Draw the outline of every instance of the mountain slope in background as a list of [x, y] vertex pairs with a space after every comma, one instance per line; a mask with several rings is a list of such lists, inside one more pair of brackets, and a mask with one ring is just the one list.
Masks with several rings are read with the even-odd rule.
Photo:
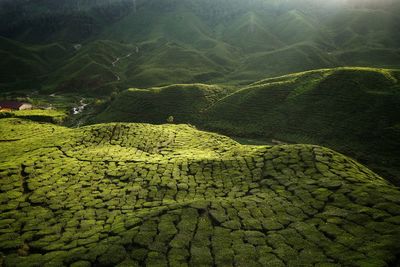
[[[169, 88], [142, 90], [129, 90], [123, 93], [104, 111], [95, 118], [96, 122], [121, 121], [164, 123], [168, 116], [174, 116], [176, 122], [191, 123], [233, 136], [250, 136], [267, 139], [274, 138], [292, 142], [323, 144], [358, 158], [397, 182], [400, 172], [395, 166], [399, 158], [400, 123], [399, 119], [400, 109], [400, 70], [363, 68], [339, 68], [312, 71], [263, 80], [231, 93], [218, 86], [212, 102], [207, 102], [206, 85], [176, 85]], [[200, 103], [202, 108], [195, 109], [186, 103]], [[201, 98], [196, 92], [203, 91]], [[151, 105], [145, 104], [150, 101]]]
[[[40, 77], [40, 87], [46, 91], [66, 90], [91, 92], [97, 94], [130, 87], [147, 87], [181, 83], [207, 82], [212, 83], [247, 84], [267, 76], [273, 76], [319, 68], [343, 66], [398, 67], [400, 60], [400, 18], [396, 15], [400, 11], [399, 4], [394, 1], [381, 1], [377, 3], [328, 1], [324, 3], [312, 0], [282, 1], [195, 0], [172, 1], [150, 0], [134, 1], [116, 0], [85, 1], [81, 0], [63, 1], [56, 5], [51, 1], [4, 1], [0, 2], [0, 37], [0, 47], [11, 39], [19, 41], [18, 45], [29, 51], [38, 44], [57, 44], [65, 49], [61, 57], [52, 59], [57, 63], [50, 68], [45, 68], [37, 61], [23, 62], [7, 67], [10, 60], [16, 61], [23, 56], [22, 51], [1, 50], [3, 57], [12, 58], [1, 62], [0, 69], [7, 69], [13, 79], [1, 81], [1, 86], [9, 90], [27, 89], [19, 82]], [[25, 69], [35, 68], [35, 78], [24, 77], [17, 67], [23, 65]], [[33, 51], [27, 58], [36, 56]]]

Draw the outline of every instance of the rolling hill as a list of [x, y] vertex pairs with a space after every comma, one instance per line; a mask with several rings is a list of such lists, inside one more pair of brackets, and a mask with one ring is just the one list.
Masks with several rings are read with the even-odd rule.
[[[399, 84], [400, 74], [398, 70], [363, 68], [337, 68], [311, 71], [262, 80], [244, 88], [230, 93], [221, 89], [212, 102], [206, 102], [195, 93], [208, 87], [197, 85], [178, 85], [172, 86], [175, 90], [154, 89], [125, 91], [104, 111], [95, 118], [94, 122], [128, 121], [158, 123], [162, 123], [172, 114], [177, 122], [191, 123], [201, 127], [234, 136], [255, 137], [264, 139], [273, 138], [290, 142], [320, 144], [330, 147], [357, 158], [396, 183], [399, 183], [400, 170], [395, 167], [399, 157], [399, 141], [400, 88]], [[202, 108], [196, 108], [188, 103], [201, 104]]]
[[[400, 57], [400, 40], [399, 15], [400, 7], [395, 1], [363, 2], [356, 4], [352, 1], [329, 1], [322, 3], [316, 0], [276, 1], [200, 0], [165, 1], [161, 0], [107, 0], [87, 1], [81, 0], [67, 1], [63, 0], [57, 5], [48, 0], [30, 2], [3, 0], [0, 5], [0, 44], [18, 41], [19, 51], [2, 50], [1, 55], [8, 60], [0, 62], [0, 69], [6, 70], [1, 86], [8, 90], [29, 90], [30, 85], [45, 92], [72, 91], [101, 95], [131, 87], [144, 87], [163, 86], [179, 83], [202, 83], [244, 85], [263, 78], [316, 69], [344, 66], [354, 66], [398, 68]], [[53, 57], [54, 64], [48, 66], [36, 58], [28, 60], [36, 55], [26, 55], [26, 51], [36, 46], [54, 44], [68, 50], [59, 57]], [[15, 83], [14, 80], [23, 80], [25, 83]]]
[[400, 88], [398, 80], [400, 72], [396, 70], [388, 70], [352, 68], [313, 71], [264, 80], [254, 84], [222, 99], [207, 111], [206, 127], [233, 135], [271, 137], [292, 142], [323, 144], [334, 148], [364, 161], [372, 167], [384, 172], [386, 176], [397, 182], [400, 176], [399, 169], [393, 172], [385, 173], [385, 166], [395, 166], [399, 158], [399, 141]]
[[2, 266], [209, 266], [312, 266], [388, 266], [399, 261], [400, 213], [400, 191], [370, 170], [351, 159], [323, 147], [307, 145], [257, 146], [243, 146], [226, 137], [197, 130], [187, 125], [160, 125], [117, 123], [95, 125], [73, 129], [14, 118], [0, 119], [0, 209], [0, 262]]
[[11, 90], [24, 88], [24, 86], [28, 87], [31, 90], [41, 88], [41, 84], [44, 80], [44, 76], [51, 71], [51, 69], [56, 67], [58, 62], [63, 60], [67, 57], [68, 53], [64, 47], [58, 43], [52, 43], [44, 45], [32, 45], [28, 46], [20, 42], [4, 38], [0, 36], [0, 54], [2, 58], [2, 61], [0, 65], [0, 85], [3, 90]]
[[120, 93], [107, 109], [92, 119], [97, 122], [123, 121], [132, 122], [142, 122], [165, 123], [169, 116], [173, 116], [176, 123], [187, 123], [195, 121], [206, 109], [210, 107], [221, 98], [230, 93], [231, 89], [218, 86], [213, 86], [202, 84], [179, 84], [159, 88], [139, 89], [132, 88]]
[[381, 267], [400, 266], [400, 48], [400, 2], [394, 0], [84, 0], [0, 0], [0, 99], [30, 102], [37, 109], [12, 111], [3, 106], [0, 112], [0, 267], [182, 266], [275, 266], [360, 266]]

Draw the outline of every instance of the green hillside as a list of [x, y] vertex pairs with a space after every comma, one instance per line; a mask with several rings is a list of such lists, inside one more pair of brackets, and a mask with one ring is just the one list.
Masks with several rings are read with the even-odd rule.
[[366, 168], [349, 158], [323, 147], [307, 145], [259, 146], [243, 146], [224, 136], [199, 131], [187, 125], [103, 124], [74, 129], [16, 119], [0, 119], [0, 209], [0, 265], [7, 266], [263, 266], [393, 266], [399, 258], [400, 220], [400, 191]]
[[85, 93], [90, 93], [99, 95], [107, 93], [122, 87], [121, 78], [123, 71], [117, 64], [117, 59], [126, 55], [134, 51], [134, 47], [131, 45], [117, 43], [104, 40], [98, 40], [82, 46], [79, 50], [74, 52], [71, 58], [54, 71], [50, 73], [48, 78], [42, 85], [47, 91]]
[[0, 35], [9, 38], [29, 43], [39, 43], [44, 44], [55, 41], [71, 43], [80, 42], [98, 34], [107, 25], [120, 19], [132, 9], [132, 1], [126, 0], [96, 0], [92, 1], [82, 0], [60, 0], [56, 2], [51, 0], [32, 1], [18, 0], [2, 0], [0, 3]]
[[[299, 43], [270, 51], [257, 53], [248, 57], [241, 65], [238, 69], [228, 76], [231, 80], [243, 83], [251, 83], [263, 77], [267, 74], [271, 77], [284, 74], [296, 72], [300, 70], [308, 70], [334, 67], [342, 65], [336, 57], [323, 51], [314, 44], [310, 43]], [[344, 60], [347, 57], [343, 56]]]
[[206, 127], [236, 136], [253, 136], [281, 139], [289, 142], [322, 144], [354, 156], [396, 183], [399, 181], [400, 173], [396, 163], [399, 159], [399, 141], [400, 89], [399, 82], [400, 72], [396, 70], [351, 68], [314, 71], [285, 76], [279, 78], [263, 80], [236, 92], [220, 101], [207, 111]]
[[[6, 91], [15, 90], [21, 90], [29, 92], [37, 90], [44, 94], [52, 92], [90, 94], [95, 95], [104, 95], [121, 88], [128, 86], [121, 81], [124, 76], [124, 57], [128, 54], [135, 50], [135, 46], [131, 45], [102, 40], [93, 41], [86, 45], [81, 45], [81, 49], [75, 49], [70, 43], [63, 46], [57, 43], [45, 45], [28, 45], [4, 38], [0, 38], [0, 52], [3, 56], [3, 60], [0, 66], [2, 73], [0, 77], [0, 84]], [[115, 63], [118, 58], [122, 58]]]
[[198, 84], [172, 85], [166, 87], [143, 89], [130, 89], [123, 92], [114, 100], [108, 108], [94, 118], [95, 122], [108, 122], [115, 121], [165, 123], [169, 116], [173, 116], [175, 121], [179, 123], [185, 123], [192, 122], [198, 119], [201, 113], [211, 106], [221, 98], [228, 94], [230, 90], [223, 87]]
[[19, 118], [33, 121], [42, 122], [52, 123], [56, 124], [60, 124], [68, 117], [66, 113], [66, 112], [59, 110], [41, 110], [37, 109], [35, 110], [22, 110], [7, 112], [1, 112], [0, 114], [0, 118]]
[[[277, 1], [254, 0], [250, 1], [228, 0], [184, 0], [180, 1], [164, 0], [116, 0], [110, 1], [60, 0], [58, 6], [49, 0], [25, 3], [21, 0], [4, 0], [0, 5], [0, 53], [4, 60], [0, 64], [2, 88], [15, 90], [40, 89], [44, 92], [81, 92], [99, 96], [130, 87], [151, 87], [182, 83], [201, 83], [239, 85], [248, 84], [263, 78], [316, 69], [344, 66], [354, 66], [398, 68], [400, 60], [400, 40], [399, 19], [400, 6], [392, 1], [354, 4], [354, 1], [328, 1], [324, 3], [315, 0]], [[44, 60], [32, 51], [32, 47], [51, 44], [54, 55]], [[17, 50], [3, 49], [4, 43], [19, 41]], [[56, 57], [56, 47], [63, 48], [62, 57]]]
[[23, 0], [0, 0], [0, 267], [254, 267], [400, 267], [400, 2], [395, 0]]
[[361, 160], [369, 166], [396, 183], [399, 181], [400, 173], [396, 163], [399, 159], [400, 89], [399, 82], [400, 74], [398, 70], [364, 68], [338, 68], [311, 71], [262, 80], [242, 89], [230, 93], [222, 91], [211, 102], [197, 93], [207, 87], [196, 85], [179, 85], [168, 87], [170, 89], [129, 90], [122, 93], [108, 107], [93, 120], [99, 122], [124, 121], [164, 123], [169, 115], [173, 115], [177, 122], [191, 123], [209, 129], [233, 136], [254, 137], [266, 140], [273, 138], [290, 142], [319, 144], [331, 147]]
[[40, 83], [44, 81], [46, 75], [50, 72], [52, 68], [56, 67], [58, 62], [65, 59], [68, 53], [64, 47], [57, 43], [53, 43], [45, 45], [28, 45], [15, 41], [0, 37], [0, 55], [2, 59], [0, 66], [0, 86], [6, 90], [21, 89], [35, 89], [40, 88]]
[[234, 124], [242, 128], [236, 134], [287, 134], [301, 130], [300, 134], [324, 137], [334, 136], [339, 139], [346, 137], [351, 133], [356, 137], [368, 132], [371, 137], [383, 136], [381, 131], [398, 123], [400, 88], [398, 81], [400, 71], [396, 70], [363, 68], [338, 68], [312, 71], [263, 80], [237, 91], [222, 99], [206, 112], [213, 124], [218, 125], [218, 122], [232, 124], [232, 130], [234, 134]]

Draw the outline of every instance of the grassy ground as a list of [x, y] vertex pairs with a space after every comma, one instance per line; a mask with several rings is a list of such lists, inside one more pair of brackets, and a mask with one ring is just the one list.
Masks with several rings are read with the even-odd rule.
[[199, 131], [187, 125], [161, 125], [113, 123], [71, 129], [51, 124], [41, 124], [17, 118], [0, 119], [0, 210], [0, 263], [4, 266], [183, 266], [268, 266], [314, 265], [331, 266], [386, 266], [395, 262], [398, 256], [400, 231], [400, 191], [371, 171], [353, 160], [326, 148], [308, 145], [244, 146], [224, 136]]

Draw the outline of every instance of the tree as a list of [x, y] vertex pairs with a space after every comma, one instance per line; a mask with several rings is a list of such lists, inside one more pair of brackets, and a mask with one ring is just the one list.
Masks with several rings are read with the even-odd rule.
[[167, 119], [167, 123], [173, 123], [174, 121], [174, 117], [173, 116], [169, 116]]

